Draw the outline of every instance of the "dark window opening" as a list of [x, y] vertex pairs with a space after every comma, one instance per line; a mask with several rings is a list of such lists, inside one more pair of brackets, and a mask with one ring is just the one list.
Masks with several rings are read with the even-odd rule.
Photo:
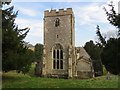
[[63, 59], [63, 51], [61, 49], [60, 54], [60, 58]]
[[55, 27], [58, 27], [60, 25], [60, 21], [58, 17], [55, 21]]
[[57, 37], [58, 39], [58, 34]]
[[57, 60], [57, 69], [59, 69], [59, 60]]
[[58, 26], [56, 22], [55, 24], [56, 28]]
[[60, 60], [60, 69], [63, 69], [63, 60]]
[[53, 60], [53, 67], [55, 70], [55, 60]]
[[57, 50], [57, 59], [59, 59], [59, 50]]
[[56, 54], [54, 49], [53, 53], [53, 57], [55, 60], [56, 56], [55, 58], [56, 55], [54, 54]]

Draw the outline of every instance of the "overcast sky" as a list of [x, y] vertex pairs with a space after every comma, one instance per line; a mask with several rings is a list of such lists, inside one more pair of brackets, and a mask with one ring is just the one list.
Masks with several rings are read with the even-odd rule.
[[[43, 45], [43, 24], [44, 12], [45, 10], [58, 9], [56, 10], [61, 9], [72, 8], [74, 13], [75, 19], [75, 45], [78, 46], [84, 46], [85, 42], [92, 40], [97, 41], [96, 32], [96, 26], [99, 25], [101, 29], [101, 32], [105, 35], [106, 33], [110, 35], [108, 36], [114, 36], [115, 34], [114, 30], [117, 29], [108, 23], [110, 22], [107, 21], [106, 15], [103, 9], [103, 7], [106, 7], [107, 10], [109, 10], [108, 4], [110, 3], [110, 0], [83, 0], [79, 0], [76, 2], [72, 0], [62, 0], [62, 3], [61, 0], [40, 0], [25, 0], [27, 1], [22, 0], [18, 1], [19, 0], [13, 0], [10, 6], [14, 5], [15, 9], [15, 11], [19, 10], [19, 12], [15, 22], [19, 27], [20, 28], [30, 27], [30, 30], [28, 34], [25, 39], [25, 41], [30, 43], [31, 44], [35, 45], [37, 43], [42, 43]], [[116, 3], [120, 0], [117, 0], [113, 1], [115, 6], [115, 10], [118, 11], [118, 3]], [[101, 1], [103, 2], [100, 2]]]

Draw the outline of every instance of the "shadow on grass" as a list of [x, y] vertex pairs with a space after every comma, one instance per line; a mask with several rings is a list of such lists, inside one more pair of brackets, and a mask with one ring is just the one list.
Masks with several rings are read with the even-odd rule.
[[2, 79], [3, 83], [7, 81], [18, 81], [24, 79], [28, 77], [32, 77], [26, 74], [25, 75], [21, 73], [17, 73], [16, 71], [9, 71], [11, 72], [3, 73], [2, 75]]
[[14, 76], [10, 76], [2, 75], [2, 80], [14, 80], [17, 79], [15, 80], [21, 79]]

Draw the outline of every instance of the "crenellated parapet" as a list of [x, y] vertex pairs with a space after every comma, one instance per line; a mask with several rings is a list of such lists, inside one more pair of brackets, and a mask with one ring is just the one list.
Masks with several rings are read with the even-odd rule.
[[70, 14], [74, 15], [73, 14], [72, 8], [67, 8], [66, 10], [62, 9], [57, 10], [59, 11], [55, 10], [49, 10], [51, 11], [48, 10], [44, 11], [44, 15], [45, 17], [52, 16], [65, 15], [72, 15]]

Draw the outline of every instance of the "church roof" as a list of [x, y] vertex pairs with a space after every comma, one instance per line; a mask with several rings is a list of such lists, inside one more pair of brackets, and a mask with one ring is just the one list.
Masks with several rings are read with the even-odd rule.
[[79, 57], [82, 57], [83, 60], [91, 62], [89, 61], [91, 60], [89, 55], [83, 47], [75, 47], [77, 54], [79, 54], [78, 58], [79, 60]]

